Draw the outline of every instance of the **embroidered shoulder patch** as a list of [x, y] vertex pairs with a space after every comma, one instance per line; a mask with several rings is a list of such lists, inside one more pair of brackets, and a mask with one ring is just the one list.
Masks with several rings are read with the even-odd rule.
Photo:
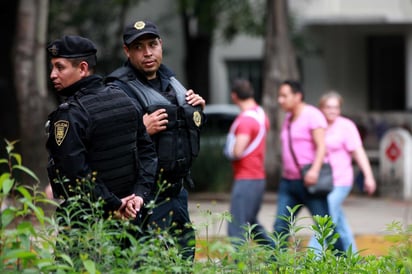
[[60, 146], [64, 140], [68, 131], [69, 127], [69, 122], [65, 120], [60, 120], [54, 123], [54, 128], [55, 140], [58, 146]]
[[195, 111], [193, 114], [193, 120], [194, 124], [198, 127], [201, 125], [202, 121], [202, 117], [199, 111]]

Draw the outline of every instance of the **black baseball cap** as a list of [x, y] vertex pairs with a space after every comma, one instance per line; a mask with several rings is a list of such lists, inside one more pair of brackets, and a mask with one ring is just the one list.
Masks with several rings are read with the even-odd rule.
[[123, 40], [125, 45], [129, 45], [134, 41], [140, 37], [147, 34], [151, 34], [157, 37], [160, 37], [157, 26], [152, 22], [150, 21], [146, 21], [140, 20], [127, 25], [124, 30], [123, 36]]

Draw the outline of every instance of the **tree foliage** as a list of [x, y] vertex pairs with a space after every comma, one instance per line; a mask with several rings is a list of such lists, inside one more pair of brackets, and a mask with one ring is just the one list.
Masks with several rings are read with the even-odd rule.
[[99, 73], [105, 74], [109, 73], [121, 64], [124, 57], [121, 50], [122, 42], [122, 34], [127, 12], [131, 5], [137, 5], [140, 1], [122, 0], [98, 0], [94, 1], [82, 0], [74, 0], [70, 1], [58, 0], [51, 0], [50, 5], [48, 39], [53, 40], [68, 34], [72, 34], [84, 36], [90, 39], [96, 43], [98, 47], [98, 69]]
[[262, 35], [264, 27], [264, 4], [263, 0], [256, 1], [240, 0], [211, 0], [207, 1], [197, 0], [179, 0], [179, 12], [181, 16], [184, 28], [184, 36], [186, 48], [185, 65], [185, 70], [188, 86], [192, 88], [207, 100], [209, 99], [210, 89], [209, 91], [210, 52], [215, 40], [221, 38], [226, 41], [231, 41], [238, 33], [246, 33], [257, 36]]

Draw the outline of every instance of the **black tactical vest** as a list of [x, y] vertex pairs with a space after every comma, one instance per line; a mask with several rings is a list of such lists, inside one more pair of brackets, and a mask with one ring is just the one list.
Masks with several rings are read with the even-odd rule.
[[161, 177], [161, 179], [171, 183], [174, 183], [184, 178], [188, 178], [193, 161], [198, 155], [200, 147], [200, 131], [204, 123], [205, 116], [200, 107], [194, 107], [186, 103], [185, 96], [186, 90], [174, 77], [170, 77], [170, 83], [176, 93], [177, 105], [172, 104], [167, 98], [152, 88], [140, 82], [136, 77], [129, 67], [122, 67], [107, 77], [107, 82], [112, 82], [121, 88], [131, 97], [136, 99], [142, 107], [145, 112], [151, 113], [158, 109], [162, 108], [166, 109], [168, 116], [168, 122], [167, 129], [151, 136], [154, 142], [158, 156], [158, 173]]
[[123, 197], [131, 194], [137, 179], [138, 166], [136, 144], [138, 121], [137, 123], [138, 115], [136, 107], [131, 103], [129, 98], [119, 89], [112, 88], [111, 92], [107, 92], [107, 86], [104, 90], [97, 91], [99, 96], [89, 96], [91, 91], [78, 97], [74, 102], [80, 105], [88, 115], [92, 125], [89, 131], [87, 148], [88, 152], [88, 162], [92, 171], [97, 171], [97, 177], [102, 180], [107, 187], [118, 197]]

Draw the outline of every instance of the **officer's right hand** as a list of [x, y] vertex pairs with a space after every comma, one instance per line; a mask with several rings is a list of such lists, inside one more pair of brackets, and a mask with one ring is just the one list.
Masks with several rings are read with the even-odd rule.
[[162, 108], [155, 111], [149, 114], [147, 112], [143, 117], [143, 122], [149, 135], [153, 135], [161, 131], [165, 130], [168, 122], [167, 117], [168, 119], [168, 116], [166, 111], [167, 110]]
[[135, 208], [130, 206], [130, 201], [132, 201], [136, 198], [135, 194], [131, 194], [131, 195], [125, 197], [121, 199], [122, 204], [121, 205], [118, 210], [117, 210], [120, 215], [121, 218], [135, 218], [137, 214], [137, 212], [133, 209]]

